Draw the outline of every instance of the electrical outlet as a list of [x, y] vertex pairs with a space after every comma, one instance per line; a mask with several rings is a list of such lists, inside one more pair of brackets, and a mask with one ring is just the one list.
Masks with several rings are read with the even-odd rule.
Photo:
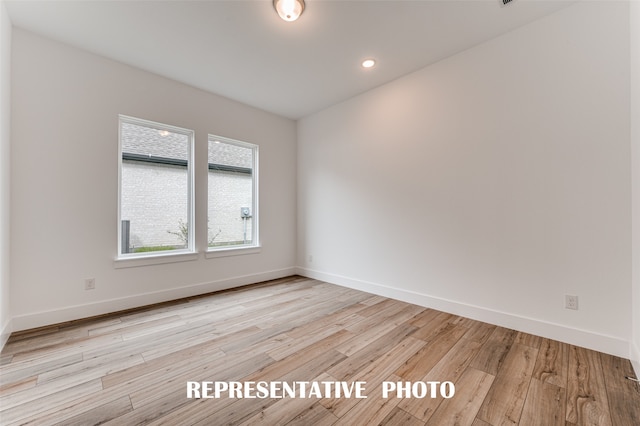
[[91, 290], [95, 289], [95, 278], [87, 278], [89, 279], [85, 279], [84, 284], [85, 290]]
[[574, 295], [565, 295], [565, 308], [568, 309], [574, 310], [578, 310], [578, 296]]

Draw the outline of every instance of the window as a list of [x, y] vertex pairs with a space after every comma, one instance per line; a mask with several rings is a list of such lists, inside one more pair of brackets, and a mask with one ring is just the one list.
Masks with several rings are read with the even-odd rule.
[[258, 146], [251, 144], [237, 141], [221, 137], [209, 135], [208, 142], [208, 231], [207, 239], [209, 251], [217, 251], [230, 248], [258, 247], [257, 176]]
[[119, 125], [119, 156], [120, 160], [119, 175], [119, 231], [118, 236], [119, 258], [137, 257], [194, 252], [193, 223], [193, 131], [129, 117], [120, 116]]

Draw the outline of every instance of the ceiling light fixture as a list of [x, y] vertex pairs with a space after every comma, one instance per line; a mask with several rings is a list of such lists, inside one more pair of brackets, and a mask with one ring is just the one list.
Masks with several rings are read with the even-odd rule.
[[367, 59], [362, 62], [362, 67], [366, 68], [370, 68], [374, 67], [376, 63], [375, 60], [371, 59]]
[[273, 5], [279, 16], [285, 21], [290, 22], [297, 20], [303, 12], [305, 7], [305, 3], [304, 0], [273, 0]]

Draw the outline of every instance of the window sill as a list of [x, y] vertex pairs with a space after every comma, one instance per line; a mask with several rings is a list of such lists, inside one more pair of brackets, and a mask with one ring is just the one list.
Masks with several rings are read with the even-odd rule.
[[145, 255], [121, 257], [114, 260], [113, 265], [115, 269], [127, 268], [162, 264], [179, 262], [194, 261], [199, 258], [199, 254], [196, 252], [177, 252], [175, 253], [168, 253], [153, 255]]
[[209, 249], [206, 253], [205, 251], [205, 256], [207, 259], [223, 257], [241, 255], [256, 254], [261, 252], [261, 246], [252, 246], [248, 247], [244, 247], [227, 248]]

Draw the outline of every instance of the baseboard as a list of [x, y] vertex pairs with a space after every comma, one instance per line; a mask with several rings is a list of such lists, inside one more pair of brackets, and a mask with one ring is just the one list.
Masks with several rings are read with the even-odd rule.
[[1, 331], [0, 332], [0, 353], [4, 348], [4, 347], [7, 342], [10, 335], [13, 331], [13, 323], [12, 319], [9, 319], [3, 326]]
[[565, 326], [536, 319], [525, 317], [450, 300], [415, 292], [319, 271], [298, 267], [297, 274], [307, 277], [391, 298], [477, 320], [560, 341], [574, 345], [625, 358], [629, 356], [630, 343], [623, 339]]
[[282, 269], [224, 279], [205, 283], [201, 283], [178, 288], [101, 301], [88, 304], [71, 306], [59, 309], [32, 313], [13, 317], [13, 331], [19, 331], [110, 313], [144, 306], [228, 289], [289, 276], [296, 274], [296, 268], [291, 267]]
[[636, 378], [640, 378], [640, 349], [638, 346], [638, 342], [631, 341], [630, 346], [630, 359], [635, 372]]

